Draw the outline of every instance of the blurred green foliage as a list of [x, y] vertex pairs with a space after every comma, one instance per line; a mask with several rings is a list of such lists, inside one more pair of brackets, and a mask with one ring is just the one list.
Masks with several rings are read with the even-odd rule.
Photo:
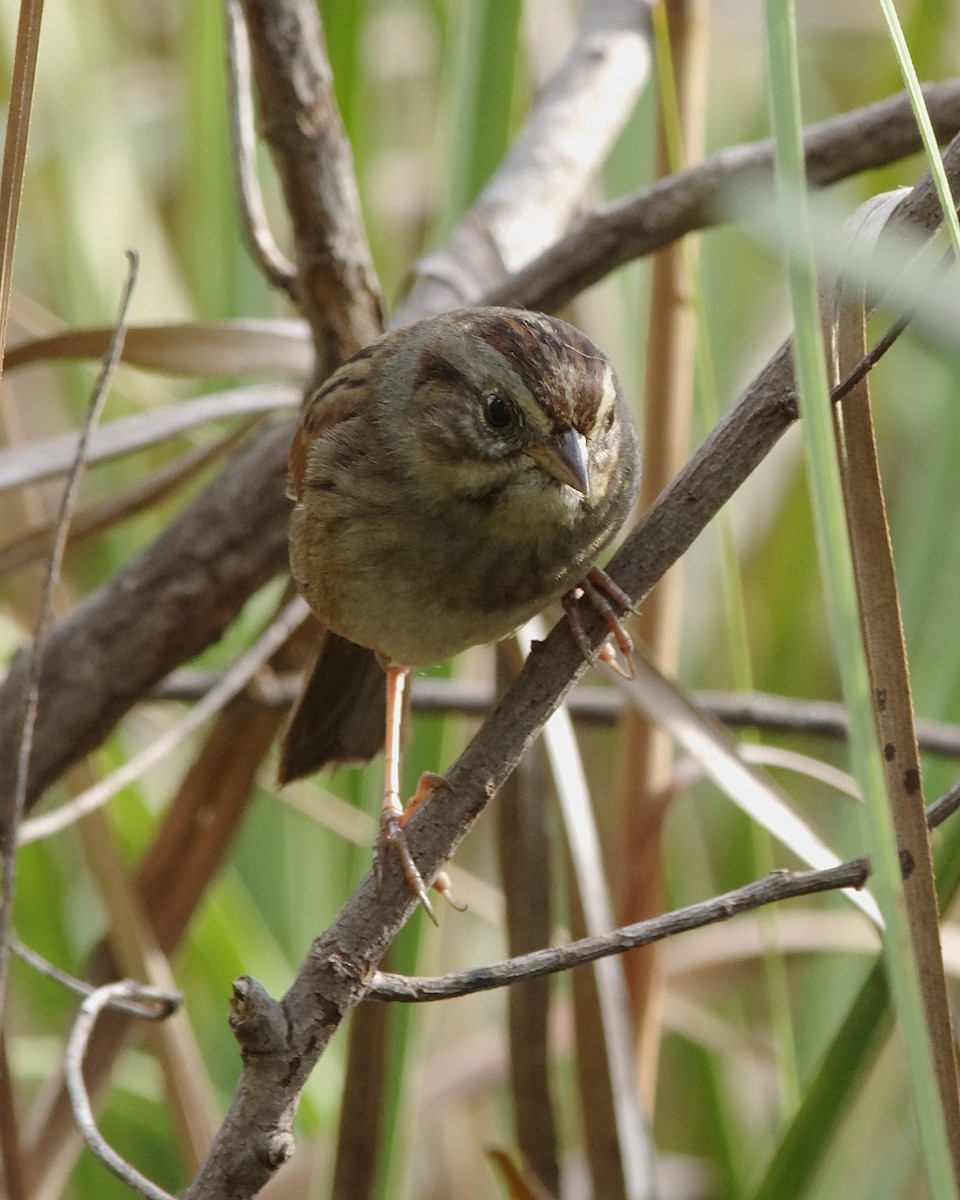
[[[243, 246], [231, 181], [224, 95], [222, 20], [214, 4], [63, 0], [45, 20], [18, 252], [12, 337], [112, 320], [128, 245], [143, 255], [133, 317], [140, 321], [288, 315], [287, 305], [263, 281]], [[546, 64], [555, 61], [576, 14], [567, 0], [550, 5], [557, 45], [546, 43], [542, 5], [511, 0], [321, 0], [338, 101], [353, 146], [367, 231], [386, 295], [395, 301], [417, 256], [441, 241], [509, 146]], [[309, 947], [368, 868], [372, 826], [355, 843], [277, 800], [269, 762], [227, 865], [211, 887], [173, 964], [218, 1102], [225, 1108], [239, 1070], [226, 1019], [230, 980], [249, 973], [280, 995]], [[711, 1198], [750, 1196], [791, 1114], [780, 1110], [761, 954], [737, 951], [719, 926], [697, 971], [672, 973], [671, 946], [664, 953], [668, 998], [654, 1127], [661, 1153], [695, 1161]], [[960, 572], [958, 444], [960, 440], [957, 349], [909, 332], [875, 373], [875, 404], [917, 708], [922, 715], [960, 722], [960, 632], [952, 583]], [[430, 1197], [456, 1193], [461, 1200], [497, 1195], [483, 1146], [514, 1144], [504, 1069], [504, 998], [485, 995], [394, 1014], [386, 1195]], [[756, 687], [790, 696], [835, 699], [837, 688], [795, 430], [731, 505]], [[702, 301], [721, 407], [726, 408], [789, 331], [783, 267], [749, 227], [733, 224], [701, 238]], [[874, 960], [860, 920], [841, 899], [827, 897], [783, 912], [799, 950], [785, 961], [802, 1094]], [[922, 1193], [900, 1059], [888, 1051], [850, 1102], [850, 1116], [819, 1132], [832, 1146], [810, 1196], [890, 1200]], [[812, 122], [890, 94], [901, 87], [895, 62], [873, 6], [802, 5], [800, 63], [805, 118]], [[77, 834], [71, 833], [23, 853], [15, 924], [20, 938], [78, 975], [106, 926]], [[678, 905], [745, 883], [756, 870], [747, 820], [703, 783], [673, 802], [665, 839], [667, 896]], [[709, 40], [708, 152], [768, 134], [761, 22], [749, 4], [716, 3]], [[104, 1131], [140, 1169], [173, 1190], [185, 1183], [158, 1073], [133, 1049], [123, 1059], [104, 1117]], [[48, 981], [18, 964], [12, 973], [9, 1048], [25, 1110], [58, 1065], [73, 1003]], [[605, 346], [638, 412], [643, 389], [648, 267], [636, 263], [590, 291], [570, 314]], [[689, 687], [732, 685], [715, 536], [702, 536], [686, 561], [682, 682]], [[418, 915], [393, 952], [395, 969], [423, 974], [494, 961], [505, 953], [496, 906], [443, 917], [437, 934]], [[111, 823], [131, 863], [155, 835], [163, 809], [203, 739], [198, 738], [110, 804]], [[300, 1145], [317, 1149], [312, 1196], [327, 1195], [347, 1046], [341, 1035], [310, 1082], [298, 1122]], [[182, 498], [69, 554], [64, 591], [67, 605], [106, 578], [158, 532]], [[86, 364], [32, 370], [26, 437], [75, 427], [95, 368]], [[624, 194], [651, 182], [657, 106], [651, 85], [611, 157], [590, 201]], [[917, 0], [901, 13], [922, 79], [958, 73], [957, 16], [948, 0]], [[785, 786], [828, 843], [844, 856], [864, 847], [857, 809], [812, 781], [783, 774]], [[470, 729], [468, 721], [429, 719], [418, 724], [406, 765], [407, 783], [448, 763]], [[105, 773], [174, 719], [169, 705], [131, 714], [90, 766]], [[123, 372], [109, 403], [112, 416], [210, 388]], [[375, 811], [380, 778], [376, 767], [295, 788], [305, 804], [341, 797], [368, 813]], [[923, 164], [914, 159], [840, 185], [834, 202], [846, 214], [876, 191], [915, 180]], [[203, 662], [220, 665], [247, 645], [276, 602], [275, 586], [258, 598]], [[71, 1200], [120, 1198], [128, 1192], [84, 1152], [64, 1194]], [[561, 1037], [554, 1080], [570, 1164], [580, 1154], [566, 1040]], [[21, 631], [29, 624], [36, 577], [24, 571], [4, 585], [2, 621]], [[496, 883], [489, 823], [483, 821], [456, 857], [458, 865]], [[84, 493], [102, 496], [143, 470], [148, 454], [91, 472]], [[16, 5], [0, 8], [0, 72], [8, 85]], [[279, 193], [265, 154], [261, 163], [270, 214], [281, 245], [287, 238]], [[607, 790], [612, 736], [589, 735], [587, 756]], [[956, 778], [956, 765], [931, 761], [926, 772], [930, 799]], [[844, 748], [794, 737], [783, 742], [844, 766]], [[485, 675], [490, 658], [477, 651], [458, 670]], [[569, 984], [558, 979], [553, 994], [566, 1012]]]

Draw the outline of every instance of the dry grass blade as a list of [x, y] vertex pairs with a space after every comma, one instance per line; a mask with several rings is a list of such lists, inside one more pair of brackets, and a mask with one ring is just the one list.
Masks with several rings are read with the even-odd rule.
[[[292, 319], [238, 319], [218, 322], [183, 322], [131, 327], [127, 334], [122, 359], [128, 365], [176, 376], [288, 375], [300, 379], [312, 368], [312, 350], [306, 323]], [[108, 326], [75, 329], [22, 342], [6, 350], [3, 362], [6, 371], [49, 361], [98, 357], [106, 351], [112, 331]]]
[[559, 1193], [547, 1187], [530, 1171], [529, 1167], [525, 1170], [520, 1166], [504, 1151], [493, 1149], [487, 1152], [492, 1164], [509, 1200], [550, 1200]]
[[777, 767], [803, 775], [854, 799], [860, 799], [859, 788], [851, 775], [827, 762], [780, 747], [760, 744], [745, 743], [739, 746], [739, 752], [746, 761], [760, 765]]
[[[655, 1189], [652, 1140], [640, 1102], [634, 1071], [626, 980], [621, 959], [599, 960], [594, 969], [598, 1026], [592, 1018], [592, 988], [582, 987], [577, 1008], [585, 1006], [584, 1025], [578, 1012], [578, 1041], [582, 1036], [597, 1048], [589, 1085], [583, 1087], [586, 1118], [609, 1105], [616, 1134], [615, 1142], [608, 1134], [591, 1138], [591, 1168], [595, 1182], [605, 1180], [605, 1195], [621, 1194], [633, 1198], [654, 1196]], [[613, 928], [615, 923], [599, 838], [584, 771], [569, 713], [561, 706], [544, 728], [543, 736], [563, 819], [579, 907], [588, 936], [597, 936]], [[542, 619], [531, 621], [517, 636], [526, 655], [530, 653], [532, 639], [544, 635]]]
[[[789, 799], [763, 772], [747, 763], [725, 730], [703, 714], [641, 654], [635, 654], [636, 679], [617, 681], [634, 702], [653, 719], [657, 720], [727, 795], [733, 802], [808, 865], [822, 869], [836, 866], [840, 860], [792, 809]], [[847, 891], [850, 900], [875, 923], [881, 922], [873, 897], [858, 891]]]
[[31, 117], [43, 0], [24, 0], [21, 5], [8, 109], [2, 168], [0, 172], [0, 354], [5, 343], [12, 291], [13, 263]]
[[[884, 777], [903, 870], [903, 891], [955, 1176], [960, 1180], [960, 1082], [950, 1004], [943, 965], [936, 886], [926, 821], [908, 664], [870, 401], [869, 377], [865, 377], [849, 393], [835, 409], [838, 454], [854, 564], [858, 603], [879, 740], [884, 760]], [[837, 382], [860, 361], [866, 350], [866, 301], [862, 290], [837, 284], [829, 297], [827, 343], [832, 347], [831, 382]], [[852, 244], [874, 245], [900, 197], [879, 197], [862, 207], [848, 224]]]
[[[95, 464], [148, 448], [198, 427], [218, 420], [286, 411], [297, 406], [300, 393], [291, 387], [262, 386], [235, 389], [209, 395], [168, 408], [118, 419], [97, 430], [89, 442], [87, 463]], [[69, 433], [0, 452], [0, 491], [20, 487], [65, 473], [69, 470], [77, 451], [77, 434]]]
[[[506, 910], [507, 949], [513, 956], [549, 943], [551, 935], [553, 884], [547, 814], [549, 787], [540, 746], [533, 748], [501, 790], [495, 809], [497, 852]], [[518, 1149], [538, 1180], [554, 1195], [560, 1192], [560, 1170], [556, 1120], [550, 1085], [549, 1052], [550, 985], [547, 980], [536, 980], [510, 990], [507, 997], [510, 1059], [510, 1085]], [[515, 675], [516, 646], [510, 639], [496, 648], [498, 690], [503, 691]]]

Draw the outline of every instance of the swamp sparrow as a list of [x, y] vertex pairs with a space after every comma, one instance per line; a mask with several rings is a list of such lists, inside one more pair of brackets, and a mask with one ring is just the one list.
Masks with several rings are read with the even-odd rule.
[[[575, 636], [589, 653], [574, 597], [579, 586], [626, 650], [629, 645], [613, 607], [629, 607], [630, 601], [593, 563], [628, 515], [639, 481], [638, 439], [613, 370], [603, 353], [572, 325], [541, 314], [498, 308], [472, 308], [436, 316], [386, 334], [345, 363], [307, 402], [290, 451], [291, 565], [296, 584], [327, 631], [318, 658], [284, 732], [280, 763], [281, 783], [337, 762], [365, 760], [386, 746], [387, 776], [377, 862], [391, 845], [398, 851], [408, 882], [433, 916], [422, 881], [402, 831], [407, 817], [399, 798], [399, 729], [408, 669], [446, 659], [469, 647], [502, 639], [551, 602], [563, 597]], [[417, 790], [414, 806], [429, 789], [429, 775]]]

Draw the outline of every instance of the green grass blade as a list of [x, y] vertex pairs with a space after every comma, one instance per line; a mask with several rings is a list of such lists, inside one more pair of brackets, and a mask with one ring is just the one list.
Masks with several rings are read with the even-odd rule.
[[925, 1021], [919, 980], [912, 954], [895, 838], [886, 798], [881, 760], [870, 702], [870, 691], [861, 637], [852, 560], [846, 527], [827, 382], [808, 211], [805, 194], [796, 46], [793, 7], [789, 0], [767, 0], [766, 11], [778, 192], [791, 209], [790, 217], [806, 249], [790, 261], [790, 284], [795, 323], [794, 351], [806, 456], [825, 593], [833, 627], [843, 691], [850, 716], [852, 764], [865, 801], [876, 896], [885, 921], [884, 950], [887, 971], [905, 1050], [931, 1196], [945, 1199], [957, 1195]]

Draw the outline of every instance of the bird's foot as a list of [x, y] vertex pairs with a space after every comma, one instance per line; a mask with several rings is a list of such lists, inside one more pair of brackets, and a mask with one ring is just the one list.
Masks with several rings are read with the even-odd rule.
[[[374, 862], [378, 880], [382, 880], [387, 853], [391, 850], [397, 855], [409, 889], [420, 901], [431, 921], [438, 926], [437, 918], [429, 898], [426, 884], [410, 850], [406, 832], [406, 825], [433, 790], [445, 782], [443, 775], [429, 772], [422, 774], [413, 796], [404, 809], [396, 793], [388, 792], [381, 812], [380, 831], [375, 848]], [[431, 886], [457, 911], [464, 911], [464, 906], [459, 905], [454, 899], [449, 879], [445, 872], [440, 872]]]
[[[579, 586], [569, 592], [561, 599], [572, 634], [585, 659], [589, 662], [599, 659], [626, 678], [633, 678], [632, 655], [634, 650], [632, 639], [623, 624], [617, 609], [625, 613], [636, 613], [630, 596], [601, 568], [595, 566], [587, 574]], [[603, 621], [609, 636], [596, 653], [585, 632], [579, 601], [584, 598]]]

